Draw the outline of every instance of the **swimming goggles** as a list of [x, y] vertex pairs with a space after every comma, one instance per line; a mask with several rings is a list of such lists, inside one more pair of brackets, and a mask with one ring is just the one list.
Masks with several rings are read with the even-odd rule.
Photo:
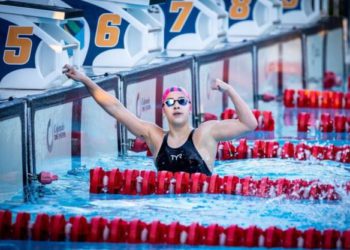
[[177, 101], [180, 104], [178, 105], [185, 106], [189, 103], [191, 102], [188, 99], [184, 98], [180, 98], [176, 100], [171, 98], [167, 99], [163, 104], [163, 107], [165, 103], [168, 107], [174, 106]]

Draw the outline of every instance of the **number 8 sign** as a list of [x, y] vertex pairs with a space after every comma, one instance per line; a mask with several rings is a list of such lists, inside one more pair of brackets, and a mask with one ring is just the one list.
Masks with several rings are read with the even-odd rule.
[[229, 41], [240, 41], [244, 39], [248, 39], [259, 35], [265, 32], [273, 27], [273, 23], [278, 19], [279, 14], [278, 9], [274, 7], [272, 1], [266, 0], [224, 0], [226, 10], [229, 14], [229, 26], [228, 37]]
[[252, 19], [251, 4], [252, 0], [231, 0], [231, 4], [229, 8], [229, 16], [230, 20], [250, 20]]

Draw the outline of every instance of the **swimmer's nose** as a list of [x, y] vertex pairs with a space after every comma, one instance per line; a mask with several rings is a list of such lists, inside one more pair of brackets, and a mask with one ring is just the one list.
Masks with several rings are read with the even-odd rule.
[[180, 105], [177, 103], [174, 104], [174, 109], [180, 109]]

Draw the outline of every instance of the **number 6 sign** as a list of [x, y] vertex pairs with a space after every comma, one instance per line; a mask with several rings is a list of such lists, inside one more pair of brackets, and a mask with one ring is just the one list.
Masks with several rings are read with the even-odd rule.
[[118, 1], [82, 0], [60, 0], [64, 3], [74, 8], [82, 9], [84, 12], [84, 33], [82, 38], [85, 42], [85, 46], [86, 56], [83, 61], [83, 65], [90, 66], [113, 67], [131, 67], [137, 65], [142, 60], [149, 60], [153, 58], [155, 54], [161, 52], [163, 48], [161, 41], [162, 32], [163, 32], [162, 26], [159, 21], [148, 13], [147, 8], [135, 8], [125, 9]]

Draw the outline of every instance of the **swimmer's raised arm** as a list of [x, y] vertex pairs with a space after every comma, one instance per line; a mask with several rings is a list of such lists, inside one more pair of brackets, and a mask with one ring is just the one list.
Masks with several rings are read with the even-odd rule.
[[219, 79], [216, 79], [212, 87], [213, 90], [217, 90], [223, 93], [227, 93], [234, 105], [237, 113], [238, 119], [233, 119], [218, 121], [211, 121], [206, 125], [209, 132], [216, 141], [231, 140], [235, 137], [243, 133], [251, 131], [255, 129], [258, 124], [255, 117], [246, 102], [243, 100], [232, 86], [224, 82]]
[[136, 117], [133, 113], [126, 109], [124, 105], [114, 96], [105, 91], [94, 82], [89, 77], [75, 69], [74, 67], [66, 64], [63, 68], [63, 72], [68, 77], [74, 80], [82, 82], [85, 85], [89, 92], [98, 104], [109, 114], [115, 118], [119, 122], [126, 126], [128, 130], [136, 136], [144, 137], [149, 144], [150, 148], [154, 144], [150, 140], [151, 134], [155, 131], [160, 134], [161, 128], [154, 124], [140, 119]]

